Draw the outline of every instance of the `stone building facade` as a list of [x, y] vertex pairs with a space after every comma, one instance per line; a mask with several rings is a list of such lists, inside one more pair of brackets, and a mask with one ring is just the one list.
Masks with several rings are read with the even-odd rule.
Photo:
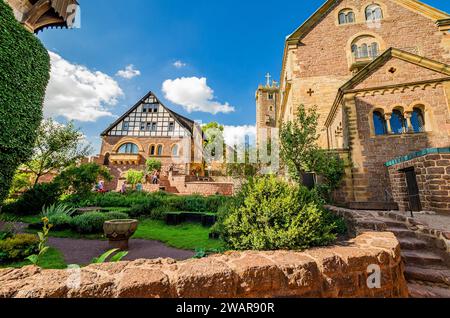
[[160, 180], [158, 185], [152, 185], [150, 179], [143, 185], [145, 191], [152, 192], [163, 190], [174, 193], [183, 194], [191, 194], [212, 195], [216, 194], [231, 195], [233, 191], [233, 184], [225, 182], [215, 182], [210, 178], [204, 177], [204, 161], [201, 153], [204, 137], [201, 127], [193, 121], [173, 111], [164, 105], [153, 93], [149, 92], [123, 115], [106, 129], [102, 134], [102, 143], [100, 155], [94, 160], [98, 163], [108, 167], [113, 177], [113, 182], [106, 185], [106, 190], [119, 190], [124, 182], [127, 171], [132, 170], [145, 171], [147, 159], [153, 159], [161, 163]]
[[16, 19], [20, 22], [30, 31], [36, 33], [48, 27], [70, 27], [74, 25], [79, 6], [77, 0], [5, 0], [13, 9]]
[[397, 198], [392, 199], [391, 177], [385, 164], [392, 159], [429, 148], [445, 148], [450, 146], [450, 15], [415, 0], [387, 0], [375, 1], [353, 0], [329, 0], [286, 39], [280, 83], [280, 98], [277, 104], [277, 125], [293, 119], [298, 106], [302, 104], [308, 107], [317, 106], [319, 114], [320, 147], [340, 152], [349, 162], [344, 185], [337, 197], [344, 202], [380, 204], [389, 201], [398, 201], [401, 208], [405, 208]]

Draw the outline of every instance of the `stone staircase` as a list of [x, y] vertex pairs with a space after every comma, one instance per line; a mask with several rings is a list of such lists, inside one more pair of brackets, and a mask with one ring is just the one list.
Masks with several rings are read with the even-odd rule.
[[379, 220], [385, 223], [387, 227], [387, 231], [394, 233], [400, 243], [402, 251], [402, 255], [405, 265], [405, 277], [409, 284], [410, 296], [417, 298], [450, 298], [450, 268], [449, 263], [444, 251], [435, 246], [434, 242], [425, 236], [409, 228], [405, 222], [397, 221], [387, 218], [380, 218]]
[[162, 177], [159, 181], [160, 190], [163, 191], [174, 194], [180, 193], [179, 192], [176, 187], [173, 187], [167, 177]]
[[411, 218], [406, 217], [394, 212], [366, 211], [362, 211], [352, 210], [334, 207], [327, 208], [349, 220], [355, 232], [368, 231], [380, 231], [392, 232], [397, 238], [400, 244], [402, 256], [405, 266], [405, 277], [408, 282], [410, 296], [414, 298], [450, 298], [450, 255], [447, 244], [440, 239], [441, 232], [438, 236], [437, 230], [429, 229], [424, 225]]

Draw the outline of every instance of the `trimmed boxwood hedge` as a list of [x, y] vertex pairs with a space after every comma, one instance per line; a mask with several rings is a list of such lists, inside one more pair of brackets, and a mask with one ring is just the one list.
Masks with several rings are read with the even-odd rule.
[[19, 165], [27, 160], [32, 152], [36, 136], [36, 132], [42, 118], [42, 107], [45, 94], [45, 90], [49, 80], [50, 66], [50, 59], [47, 51], [36, 36], [24, 28], [14, 17], [12, 10], [4, 1], [0, 0], [0, 126], [2, 130], [0, 137], [0, 204], [7, 195], [14, 173]]

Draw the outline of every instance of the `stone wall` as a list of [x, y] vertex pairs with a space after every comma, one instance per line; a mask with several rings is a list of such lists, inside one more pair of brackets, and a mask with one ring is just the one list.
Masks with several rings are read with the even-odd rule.
[[[259, 297], [263, 298], [284, 297], [408, 297], [407, 285], [403, 273], [403, 264], [401, 260], [399, 243], [391, 233], [364, 233], [345, 245], [325, 248], [318, 248], [300, 252], [281, 251], [273, 252], [231, 252], [202, 259], [179, 262], [168, 259], [149, 260], [91, 265], [81, 269], [78, 276], [76, 271], [54, 270], [42, 270], [35, 267], [26, 267], [22, 269], [0, 269], [0, 298], [24, 298], [37, 297], [44, 298], [83, 297], [106, 298], [198, 298], [211, 297], [216, 298]], [[381, 288], [369, 288], [367, 281], [372, 272], [368, 267], [376, 264], [381, 270]]]
[[[443, 32], [439, 32], [434, 20], [407, 8], [393, 1], [382, 0], [376, 2], [383, 8], [383, 19], [379, 24], [373, 25], [364, 21], [364, 10], [370, 1], [354, 0], [336, 1], [336, 5], [329, 10], [299, 42], [287, 45], [284, 59], [286, 64], [280, 79], [282, 88], [281, 95], [287, 94], [287, 82], [291, 83], [290, 94], [286, 96], [287, 104], [278, 116], [283, 121], [292, 120], [297, 106], [303, 104], [307, 107], [318, 106], [318, 110], [321, 116], [319, 126], [323, 126], [340, 86], [341, 86], [354, 75], [350, 72], [351, 47], [352, 40], [364, 35], [374, 36], [380, 43], [380, 53], [391, 47], [400, 49], [446, 63], [450, 63], [450, 52], [448, 44], [450, 34]], [[356, 23], [338, 25], [338, 13], [345, 8], [351, 8], [356, 13]], [[324, 131], [320, 139], [321, 146], [326, 147], [327, 143]]]
[[414, 168], [417, 176], [417, 181], [420, 194], [420, 199], [423, 211], [431, 211], [450, 214], [450, 153], [443, 153], [439, 154], [430, 154], [389, 166], [389, 175], [394, 199], [398, 204], [401, 211], [410, 211], [407, 185], [405, 173], [402, 170], [409, 168]]

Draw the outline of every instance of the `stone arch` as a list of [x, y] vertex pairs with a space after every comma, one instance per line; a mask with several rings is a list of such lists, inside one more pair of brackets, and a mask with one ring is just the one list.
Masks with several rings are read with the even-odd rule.
[[424, 117], [425, 124], [424, 127], [425, 131], [423, 132], [429, 132], [433, 131], [433, 117], [432, 110], [429, 104], [420, 100], [416, 100], [409, 104], [409, 105], [406, 109], [407, 112], [413, 113], [416, 108], [420, 109], [421, 110]]
[[387, 49], [385, 41], [382, 38], [379, 34], [373, 32], [367, 31], [363, 31], [365, 32], [359, 32], [355, 34], [351, 37], [348, 40], [345, 48], [349, 66], [353, 63], [353, 53], [352, 48], [356, 42], [357, 43], [360, 39], [369, 38], [373, 38], [374, 40], [378, 45], [378, 54], [380, 55]]
[[383, 122], [384, 120], [384, 126], [386, 131], [386, 135], [388, 131], [385, 116], [387, 113], [383, 107], [375, 107], [371, 109], [368, 115], [368, 120], [370, 131], [370, 135], [373, 136], [378, 136], [383, 134], [377, 134], [376, 132], [375, 121], [375, 117], [376, 113], [379, 113], [382, 117]]
[[[339, 26], [342, 26], [355, 24], [362, 20], [360, 20], [360, 18], [359, 13], [360, 13], [355, 7], [347, 5], [341, 5], [340, 7], [335, 10], [335, 24]], [[354, 16], [354, 21], [350, 23], [340, 23], [340, 14], [343, 13], [349, 13], [347, 12], [352, 12]]]
[[120, 148], [122, 146], [125, 144], [129, 143], [133, 143], [134, 144], [138, 147], [139, 151], [140, 152], [144, 152], [144, 149], [140, 142], [136, 139], [132, 138], [125, 138], [115, 145], [113, 149], [113, 152], [117, 153], [117, 152]]
[[377, 5], [381, 7], [382, 13], [382, 17], [381, 21], [382, 21], [389, 17], [389, 11], [387, 5], [382, 1], [367, 1], [363, 3], [361, 8], [360, 13], [363, 18], [363, 21], [366, 22], [366, 10], [369, 6], [373, 5]]

